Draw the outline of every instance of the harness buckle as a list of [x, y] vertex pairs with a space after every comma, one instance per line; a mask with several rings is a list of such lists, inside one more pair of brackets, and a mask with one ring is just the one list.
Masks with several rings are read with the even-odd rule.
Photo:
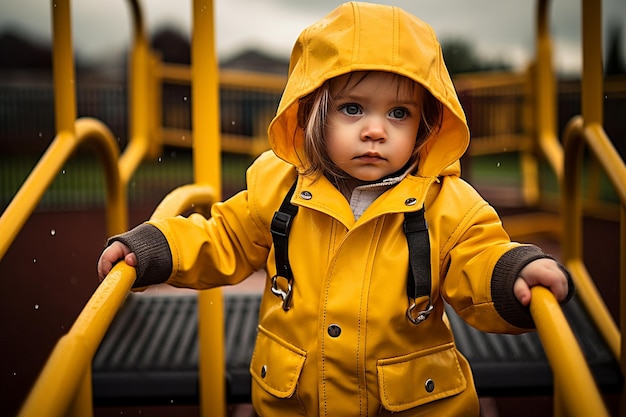
[[419, 311], [415, 311], [417, 307], [415, 299], [407, 309], [406, 314], [409, 321], [414, 325], [418, 325], [427, 319], [432, 312], [434, 308], [432, 303], [432, 299], [429, 295], [428, 300], [428, 304], [425, 310]]
[[[288, 311], [291, 307], [292, 291], [292, 280], [288, 280], [278, 275], [274, 275], [271, 280], [271, 292], [276, 296], [282, 299], [283, 303], [282, 302], [282, 307], [284, 311]], [[282, 278], [286, 280], [287, 286], [287, 291], [283, 290], [278, 284], [278, 278]]]

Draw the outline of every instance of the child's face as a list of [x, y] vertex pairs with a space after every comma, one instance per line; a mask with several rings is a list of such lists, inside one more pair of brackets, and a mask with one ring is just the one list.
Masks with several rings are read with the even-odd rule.
[[339, 77], [331, 82], [330, 91], [336, 105], [328, 109], [326, 134], [327, 152], [332, 162], [352, 177], [362, 181], [375, 181], [398, 171], [409, 161], [414, 147], [421, 118], [421, 89], [408, 87], [409, 81], [385, 72], [371, 72], [364, 77], [354, 76], [349, 79], [349, 75]]

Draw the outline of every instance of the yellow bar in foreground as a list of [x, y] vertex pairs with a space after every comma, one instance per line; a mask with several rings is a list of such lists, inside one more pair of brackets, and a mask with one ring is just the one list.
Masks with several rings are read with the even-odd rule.
[[559, 391], [554, 393], [555, 402], [558, 398], [560, 406], [567, 408], [567, 416], [588, 416], [601, 417], [609, 415], [598, 389], [577, 341], [570, 328], [568, 323], [563, 314], [560, 306], [550, 291], [543, 287], [537, 286], [532, 288], [532, 299], [530, 309], [546, 354], [554, 375], [555, 387]]

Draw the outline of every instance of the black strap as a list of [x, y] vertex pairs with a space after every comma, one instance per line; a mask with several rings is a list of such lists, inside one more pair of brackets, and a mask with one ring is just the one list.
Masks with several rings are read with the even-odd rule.
[[407, 296], [414, 300], [420, 297], [431, 295], [431, 276], [430, 253], [430, 247], [428, 229], [424, 214], [424, 207], [416, 212], [405, 212], [404, 230], [407, 240], [409, 252], [409, 271], [407, 281]]
[[294, 279], [289, 262], [288, 251], [288, 239], [291, 226], [293, 219], [298, 211], [298, 206], [294, 205], [290, 202], [295, 190], [297, 181], [295, 181], [281, 204], [279, 210], [275, 213], [271, 223], [270, 229], [273, 239], [275, 250], [275, 258], [277, 271], [276, 275], [286, 278], [290, 282]]
[[[298, 210], [298, 206], [292, 205], [291, 200], [297, 184], [297, 179], [296, 179], [280, 206], [279, 210], [275, 212], [270, 227], [271, 232], [274, 244], [276, 269], [276, 273], [271, 280], [271, 290], [273, 294], [279, 297], [283, 300], [283, 310], [288, 311], [291, 307], [293, 276], [289, 261], [288, 244], [289, 234], [293, 220]], [[280, 278], [284, 278], [287, 282], [279, 284]]]
[[[427, 318], [433, 308], [430, 300], [431, 286], [430, 244], [428, 230], [424, 215], [424, 207], [418, 211], [405, 213], [405, 218], [403, 228], [406, 236], [409, 252], [409, 271], [407, 275], [407, 297], [414, 301], [407, 311], [407, 316], [414, 324], [418, 324]], [[297, 179], [284, 198], [279, 209], [274, 215], [270, 227], [275, 249], [276, 274], [272, 281], [272, 292], [283, 299], [283, 309], [288, 310], [290, 306], [291, 294], [291, 287], [294, 277], [289, 263], [288, 244], [289, 233], [294, 218], [298, 211], [298, 206], [291, 204], [291, 199], [295, 191]], [[425, 296], [429, 296], [429, 305], [425, 311], [414, 312], [415, 300]], [[284, 277], [288, 283], [287, 292], [277, 287], [276, 277]]]

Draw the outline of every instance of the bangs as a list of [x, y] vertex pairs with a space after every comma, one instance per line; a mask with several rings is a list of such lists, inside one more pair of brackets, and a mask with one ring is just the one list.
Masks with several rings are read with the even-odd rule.
[[[390, 72], [384, 72], [391, 77], [391, 84], [395, 87], [397, 100], [406, 102], [411, 101], [420, 101], [422, 91], [424, 90], [422, 86], [413, 80], [402, 75]], [[376, 71], [356, 71], [333, 78], [328, 81], [330, 89], [332, 93], [332, 98], [334, 99], [343, 95], [347, 91], [359, 85], [364, 80]]]

